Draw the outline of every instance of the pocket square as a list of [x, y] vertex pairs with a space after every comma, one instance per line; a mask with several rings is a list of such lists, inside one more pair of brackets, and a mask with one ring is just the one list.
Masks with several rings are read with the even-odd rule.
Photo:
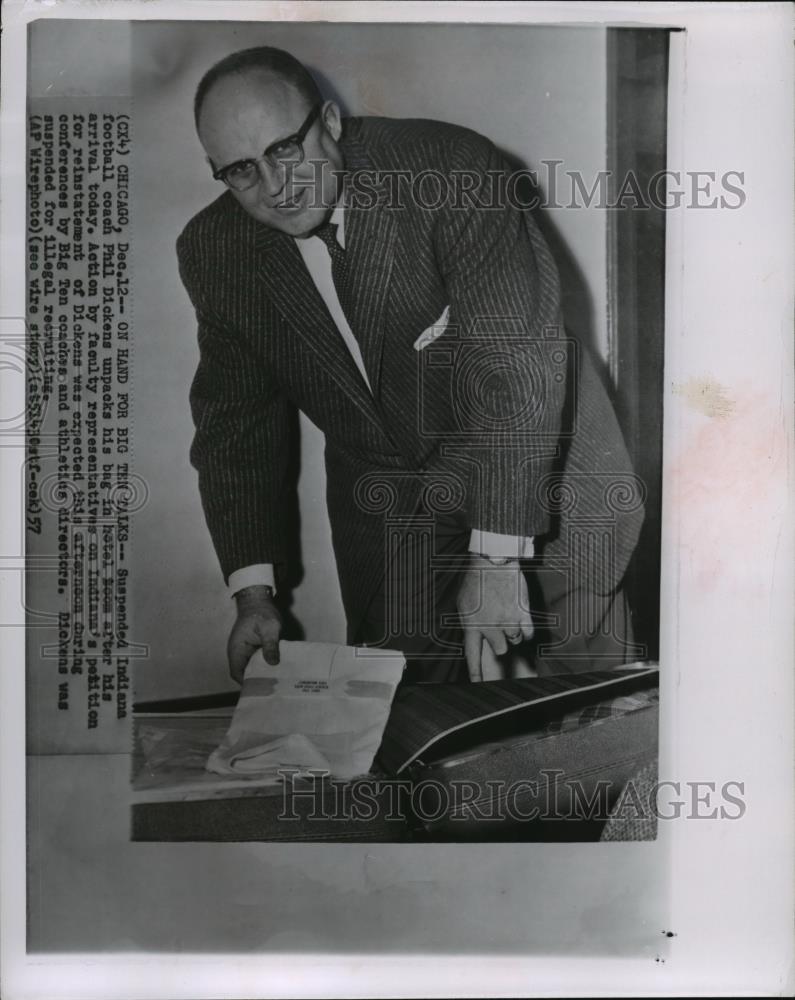
[[436, 322], [423, 331], [414, 343], [413, 347], [417, 351], [423, 350], [426, 346], [434, 341], [443, 334], [447, 327], [450, 309], [448, 304]]

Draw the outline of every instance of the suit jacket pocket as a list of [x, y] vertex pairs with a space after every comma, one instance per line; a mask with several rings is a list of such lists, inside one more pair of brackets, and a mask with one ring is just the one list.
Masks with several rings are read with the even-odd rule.
[[448, 304], [436, 322], [424, 330], [413, 344], [415, 351], [421, 351], [445, 332], [449, 319], [450, 307]]

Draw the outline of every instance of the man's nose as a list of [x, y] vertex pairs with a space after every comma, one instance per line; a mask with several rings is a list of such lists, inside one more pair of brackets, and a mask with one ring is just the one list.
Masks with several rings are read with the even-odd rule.
[[268, 164], [267, 160], [259, 160], [256, 165], [258, 172], [260, 184], [262, 188], [267, 196], [273, 198], [280, 194], [286, 185], [288, 177], [288, 170], [283, 166], [274, 167]]

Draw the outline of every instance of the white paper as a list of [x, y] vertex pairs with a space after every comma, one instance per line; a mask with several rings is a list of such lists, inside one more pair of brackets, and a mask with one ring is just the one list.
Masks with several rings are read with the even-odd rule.
[[395, 690], [406, 663], [401, 653], [324, 643], [280, 642], [280, 665], [267, 665], [260, 650], [246, 669], [241, 695], [225, 740], [207, 761], [207, 769], [220, 774], [256, 776], [266, 781], [279, 781], [284, 771], [302, 774], [324, 772], [333, 777], [345, 779], [368, 772], [380, 744]]

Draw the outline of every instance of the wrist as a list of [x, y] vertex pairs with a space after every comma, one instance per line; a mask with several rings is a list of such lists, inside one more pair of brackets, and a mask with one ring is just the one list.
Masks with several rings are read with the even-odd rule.
[[519, 566], [520, 561], [517, 557], [501, 556], [491, 556], [481, 553], [472, 553], [473, 559], [481, 563], [486, 563], [490, 565], [503, 567], [508, 566]]
[[249, 607], [260, 605], [265, 601], [273, 603], [274, 593], [274, 588], [269, 585], [262, 584], [258, 584], [245, 587], [235, 593], [234, 595], [237, 605], [239, 611]]

